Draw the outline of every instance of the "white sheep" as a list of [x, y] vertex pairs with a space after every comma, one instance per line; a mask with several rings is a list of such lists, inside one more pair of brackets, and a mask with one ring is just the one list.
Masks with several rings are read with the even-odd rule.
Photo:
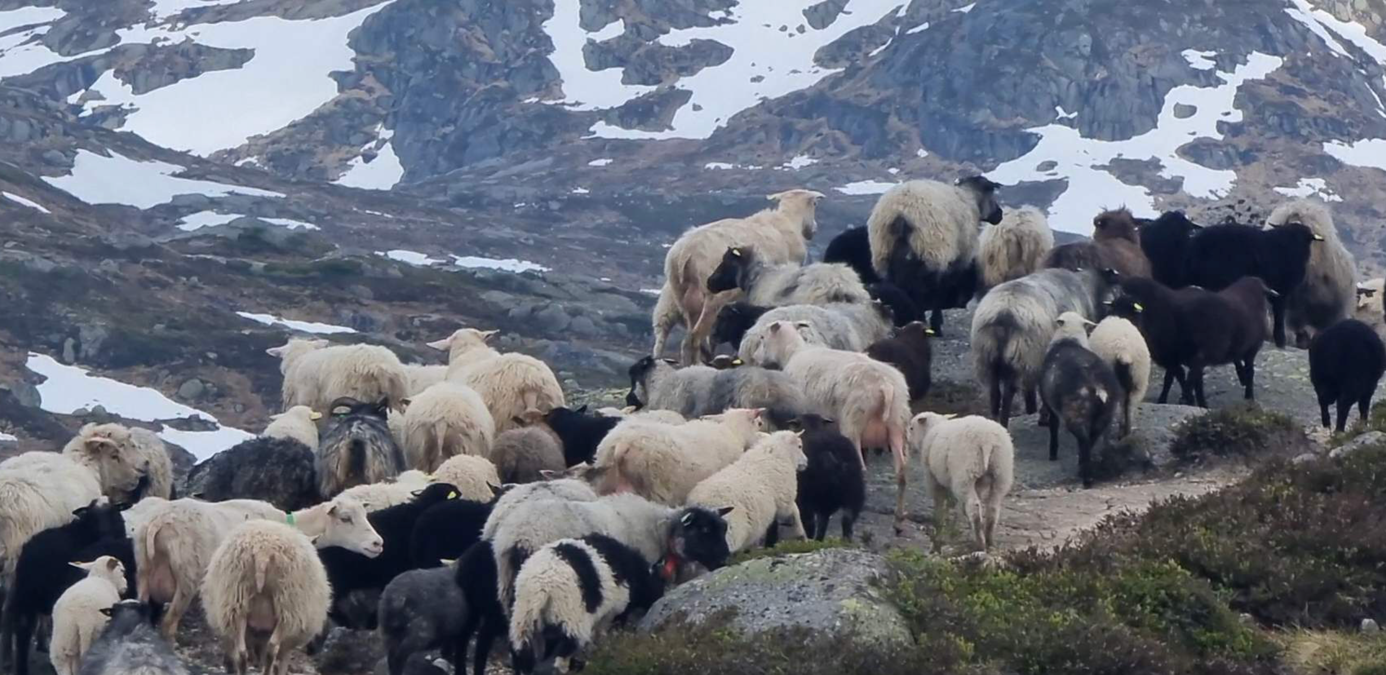
[[714, 510], [733, 507], [726, 517], [728, 525], [726, 536], [729, 549], [734, 553], [749, 547], [765, 538], [772, 527], [778, 527], [778, 522], [789, 518], [795, 538], [807, 538], [797, 504], [797, 473], [807, 468], [807, 458], [803, 451], [801, 440], [795, 432], [781, 431], [762, 438], [739, 459], [701, 482], [689, 492], [688, 504], [701, 505]]
[[404, 442], [401, 446], [411, 467], [430, 473], [450, 458], [457, 455], [488, 456], [496, 431], [496, 425], [486, 403], [478, 393], [469, 387], [454, 381], [438, 383], [410, 399], [403, 418]]
[[981, 232], [978, 245], [978, 256], [981, 292], [1005, 282], [1025, 276], [1041, 268], [1045, 256], [1054, 245], [1054, 237], [1044, 213], [1030, 205], [1004, 212], [1000, 223], [986, 228]]
[[806, 402], [812, 411], [837, 421], [842, 435], [852, 441], [865, 469], [863, 450], [889, 446], [894, 460], [897, 486], [895, 525], [897, 532], [903, 531], [907, 457], [905, 436], [910, 417], [910, 397], [907, 382], [899, 370], [861, 354], [808, 345], [793, 323], [777, 322], [771, 325], [756, 357], [758, 362], [776, 364], [802, 384]]
[[808, 242], [817, 231], [816, 206], [824, 195], [814, 191], [797, 189], [771, 195], [767, 198], [778, 203], [776, 208], [763, 210], [746, 218], [726, 218], [685, 231], [667, 252], [664, 267], [666, 282], [671, 296], [677, 304], [687, 331], [681, 352], [684, 366], [695, 363], [710, 334], [719, 310], [735, 295], [731, 293], [712, 295], [706, 289], [707, 280], [719, 264], [727, 248], [735, 246], [754, 247], [764, 261], [772, 263], [803, 263], [806, 259]]
[[757, 349], [762, 342], [770, 324], [780, 320], [809, 325], [800, 330], [807, 343], [841, 350], [859, 352], [876, 342], [890, 336], [893, 327], [888, 309], [883, 304], [873, 303], [834, 303], [822, 306], [808, 305], [793, 305], [771, 309], [757, 319], [743, 337], [737, 354], [744, 362], [753, 365], [763, 365], [754, 360]]
[[727, 249], [722, 262], [707, 280], [708, 291], [716, 293], [740, 289], [743, 293], [743, 301], [756, 306], [780, 306], [800, 304], [820, 305], [835, 302], [863, 303], [870, 302], [871, 298], [857, 273], [847, 265], [839, 263], [817, 263], [802, 265], [797, 262], [777, 263], [763, 260], [754, 247], [733, 246]]
[[1305, 350], [1316, 333], [1352, 315], [1356, 299], [1356, 268], [1355, 259], [1340, 239], [1327, 205], [1316, 199], [1298, 199], [1281, 204], [1274, 209], [1266, 221], [1268, 228], [1293, 223], [1301, 223], [1323, 239], [1312, 245], [1304, 281], [1290, 293], [1286, 301], [1286, 324], [1289, 331], [1295, 335], [1296, 345]]
[[123, 564], [115, 557], [101, 556], [88, 563], [68, 563], [87, 572], [87, 576], [63, 592], [53, 607], [53, 628], [49, 649], [50, 661], [58, 675], [76, 675], [84, 657], [106, 625], [108, 618], [102, 611], [115, 605], [128, 587]]
[[498, 332], [460, 329], [447, 338], [429, 343], [428, 346], [449, 352], [449, 367], [448, 380], [468, 386], [477, 392], [485, 402], [494, 422], [494, 434], [520, 426], [514, 421], [531, 411], [545, 412], [565, 405], [563, 391], [553, 371], [539, 359], [520, 353], [500, 353], [486, 344]]
[[37, 533], [69, 523], [74, 519], [73, 512], [88, 505], [103, 494], [95, 472], [68, 457], [53, 452], [28, 452], [0, 463], [0, 573], [7, 588], [16, 561], [25, 543]]
[[448, 369], [447, 365], [404, 364], [404, 368], [408, 381], [408, 397], [416, 396], [435, 384], [442, 382], [446, 379]]
[[999, 520], [1001, 503], [1011, 488], [1014, 480], [1014, 447], [1009, 431], [996, 422], [980, 416], [970, 416], [959, 418], [926, 412], [913, 417], [910, 429], [910, 442], [925, 468], [926, 483], [934, 502], [934, 517], [941, 530], [948, 513], [946, 501], [949, 495], [963, 506], [978, 545], [989, 551], [994, 544], [995, 529]]
[[349, 345], [329, 346], [325, 340], [305, 340], [296, 338], [281, 346], [268, 349], [266, 353], [281, 359], [282, 387], [282, 405], [287, 409], [296, 405], [305, 405], [315, 410], [328, 410], [336, 399], [344, 397], [373, 402], [387, 399], [393, 407], [408, 396], [408, 376], [397, 356], [387, 348], [371, 345]]
[[[450, 458], [436, 469], [431, 476], [432, 482], [451, 484], [456, 488], [463, 499], [481, 502], [490, 502], [494, 497], [494, 488], [503, 485], [496, 467], [488, 458], [469, 455], [457, 455]], [[561, 460], [561, 449], [558, 454]]]
[[1383, 300], [1386, 296], [1386, 279], [1378, 277], [1358, 284], [1354, 318], [1374, 328], [1379, 335], [1386, 339], [1386, 306], [1383, 306]]
[[1115, 316], [1109, 316], [1096, 325], [1089, 337], [1089, 348], [1111, 366], [1123, 388], [1121, 436], [1128, 436], [1131, 432], [1133, 416], [1140, 402], [1144, 400], [1149, 384], [1151, 365], [1151, 356], [1146, 341], [1138, 329], [1128, 320]]
[[90, 423], [83, 426], [75, 437], [64, 446], [63, 454], [96, 471], [104, 493], [111, 499], [137, 501], [145, 495], [168, 499], [172, 494], [173, 482], [172, 464], [162, 440], [151, 431], [141, 428], [131, 428], [115, 423], [98, 424]]
[[605, 417], [612, 417], [622, 419], [636, 419], [667, 424], [682, 424], [688, 421], [684, 416], [675, 411], [669, 410], [641, 409], [635, 410], [633, 405], [625, 408], [606, 407], [600, 408], [595, 411], [598, 416]]
[[242, 675], [247, 672], [248, 655], [246, 637], [248, 631], [270, 632], [264, 651], [263, 675], [286, 675], [288, 671], [288, 653], [305, 645], [324, 630], [332, 595], [325, 568], [309, 538], [289, 525], [268, 521], [252, 521], [237, 525], [212, 555], [202, 587], [208, 625], [220, 638], [223, 649], [233, 672]]
[[424, 488], [431, 482], [429, 475], [417, 470], [409, 470], [387, 481], [354, 486], [343, 491], [340, 495], [360, 503], [368, 513], [381, 510], [412, 501], [415, 493]]
[[652, 354], [655, 358], [661, 358], [665, 350], [665, 346], [670, 335], [674, 329], [683, 319], [681, 311], [670, 285], [666, 282], [660, 290], [656, 304], [652, 312], [652, 330], [655, 336]]
[[695, 485], [739, 459], [766, 428], [760, 409], [732, 409], [724, 413], [676, 425], [637, 419], [620, 422], [599, 443], [592, 467], [576, 471], [595, 486], [598, 493], [632, 492], [655, 502], [670, 506], [682, 505]]
[[270, 416], [271, 421], [261, 435], [268, 438], [280, 438], [298, 441], [311, 450], [318, 448], [319, 432], [316, 422], [324, 416], [319, 412], [307, 406], [299, 405], [289, 408], [284, 412]]

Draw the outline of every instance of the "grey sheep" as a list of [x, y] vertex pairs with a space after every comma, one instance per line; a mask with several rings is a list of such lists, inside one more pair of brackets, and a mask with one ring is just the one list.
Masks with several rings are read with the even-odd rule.
[[531, 483], [544, 479], [543, 471], [562, 471], [567, 468], [561, 440], [545, 422], [543, 415], [530, 415], [529, 419], [518, 419], [515, 423], [529, 425], [518, 428], [512, 428], [496, 436], [491, 448], [490, 459], [495, 466], [503, 483]]
[[407, 469], [405, 457], [390, 431], [388, 424], [388, 402], [366, 403], [343, 397], [334, 401], [330, 407], [330, 421], [317, 449], [315, 460], [320, 495], [324, 499], [330, 499], [349, 487], [378, 483], [398, 475]]
[[707, 287], [710, 292], [718, 293], [739, 289], [744, 292], [746, 301], [754, 305], [773, 306], [796, 304], [824, 304], [832, 302], [867, 302], [871, 299], [857, 274], [846, 264], [816, 263], [801, 266], [795, 263], [779, 264], [759, 259], [754, 247], [733, 246], [727, 249], [720, 264], [708, 278]]
[[796, 323], [807, 322], [811, 328], [803, 335], [810, 344], [848, 351], [864, 351], [869, 345], [889, 336], [894, 326], [889, 308], [878, 302], [865, 303], [834, 303], [822, 306], [810, 305], [793, 305], [771, 309], [759, 317], [743, 337], [737, 354], [746, 364], [759, 365], [751, 358], [765, 338], [769, 325], [781, 321]]
[[627, 397], [627, 405], [674, 411], [688, 419], [720, 413], [733, 408], [764, 408], [774, 412], [773, 419], [782, 413], [787, 419], [804, 411], [804, 401], [798, 384], [786, 374], [758, 367], [746, 366], [725, 370], [699, 365], [676, 370], [670, 361], [644, 357], [630, 368], [631, 389]]
[[78, 675], [188, 675], [188, 671], [169, 645], [151, 625], [149, 605], [133, 600], [124, 600], [103, 611], [111, 620], [83, 659]]
[[414, 654], [439, 648], [447, 660], [460, 667], [467, 654], [456, 654], [453, 638], [461, 633], [469, 614], [461, 589], [454, 580], [457, 569], [452, 565], [442, 567], [405, 572], [390, 582], [380, 596], [378, 614], [378, 631], [383, 641], [390, 675], [404, 675], [406, 665]]
[[1289, 293], [1286, 301], [1286, 326], [1294, 336], [1297, 348], [1308, 349], [1315, 334], [1353, 315], [1356, 302], [1356, 261], [1339, 238], [1328, 206], [1316, 200], [1300, 199], [1282, 204], [1275, 208], [1267, 220], [1267, 226], [1278, 227], [1293, 223], [1303, 224], [1322, 239], [1317, 246], [1312, 246], [1304, 282]]

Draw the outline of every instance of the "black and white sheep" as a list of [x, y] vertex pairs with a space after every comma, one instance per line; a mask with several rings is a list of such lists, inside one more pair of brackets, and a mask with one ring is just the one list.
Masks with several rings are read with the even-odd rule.
[[867, 302], [871, 298], [857, 275], [846, 265], [831, 263], [815, 263], [802, 266], [796, 263], [777, 264], [761, 260], [754, 247], [733, 246], [727, 249], [720, 264], [708, 278], [707, 287], [712, 294], [741, 289], [747, 302], [761, 306], [781, 306], [799, 304], [825, 304], [835, 302]]
[[389, 402], [384, 400], [373, 403], [347, 398], [339, 398], [330, 405], [329, 421], [315, 454], [315, 463], [320, 497], [328, 500], [349, 487], [382, 482], [406, 470], [407, 466], [404, 454], [391, 433], [388, 424]]
[[1267, 287], [1279, 294], [1270, 302], [1273, 313], [1273, 333], [1276, 346], [1286, 346], [1285, 317], [1287, 299], [1305, 280], [1313, 246], [1324, 238], [1302, 224], [1290, 223], [1266, 230], [1234, 224], [1219, 225], [1201, 228], [1188, 242], [1185, 282], [1212, 291], [1222, 290], [1246, 275], [1261, 278]]
[[835, 422], [816, 414], [805, 414], [798, 418], [797, 425], [802, 431], [801, 436], [803, 451], [807, 458], [807, 466], [798, 476], [797, 504], [806, 530], [817, 540], [821, 541], [826, 537], [830, 516], [840, 511], [842, 538], [851, 541], [854, 525], [864, 507], [866, 494], [865, 479], [858, 453], [851, 441], [841, 434]]
[[1295, 336], [1296, 346], [1305, 350], [1316, 333], [1352, 316], [1356, 292], [1356, 260], [1340, 240], [1329, 209], [1323, 202], [1312, 199], [1298, 199], [1277, 206], [1267, 219], [1267, 225], [1273, 228], [1287, 224], [1296, 223], [1306, 226], [1319, 238], [1319, 245], [1312, 246], [1304, 282], [1288, 294], [1285, 302], [1287, 331]]
[[188, 671], [167, 641], [153, 628], [151, 618], [152, 610], [149, 605], [132, 600], [124, 600], [100, 611], [110, 618], [105, 628], [85, 656], [78, 675], [188, 675]]
[[878, 341], [868, 346], [865, 352], [871, 358], [894, 366], [903, 374], [908, 385], [911, 400], [918, 400], [927, 395], [931, 382], [932, 348], [930, 342], [934, 332], [921, 322], [915, 322], [898, 329], [892, 337]]
[[1149, 385], [1151, 357], [1146, 341], [1138, 329], [1129, 320], [1116, 316], [1108, 316], [1098, 323], [1089, 336], [1089, 348], [1110, 365], [1122, 386], [1121, 403], [1122, 413], [1121, 436], [1125, 437], [1131, 433], [1133, 414], [1145, 396]]
[[1053, 341], [1046, 353], [1041, 371], [1039, 390], [1040, 397], [1049, 413], [1049, 461], [1057, 461], [1060, 427], [1066, 428], [1074, 437], [1078, 446], [1079, 474], [1084, 487], [1092, 487], [1094, 479], [1091, 457], [1094, 451], [1102, 447], [1117, 411], [1121, 387], [1109, 365], [1088, 348], [1087, 335], [1083, 317], [1070, 312], [1057, 319]]
[[1337, 408], [1336, 432], [1343, 432], [1352, 407], [1356, 403], [1363, 424], [1367, 422], [1372, 399], [1386, 367], [1386, 346], [1373, 328], [1355, 319], [1346, 319], [1329, 327], [1314, 337], [1309, 349], [1310, 378], [1321, 410], [1322, 424], [1326, 429], [1330, 424], [1329, 406], [1336, 402]]

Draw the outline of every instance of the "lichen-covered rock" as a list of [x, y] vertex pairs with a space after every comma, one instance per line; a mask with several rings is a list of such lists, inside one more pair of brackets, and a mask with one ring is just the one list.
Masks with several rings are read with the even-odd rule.
[[1386, 433], [1378, 431], [1373, 431], [1362, 434], [1341, 446], [1331, 451], [1330, 458], [1335, 459], [1340, 459], [1348, 456], [1361, 449], [1372, 446], [1381, 444], [1386, 441]]
[[849, 549], [831, 549], [805, 554], [761, 558], [718, 570], [672, 590], [652, 608], [639, 625], [642, 631], [655, 631], [681, 622], [698, 623], [730, 614], [732, 626], [747, 635], [780, 628], [803, 628], [831, 633], [853, 632], [858, 638], [890, 643], [904, 643], [912, 640], [906, 623], [896, 608], [887, 601], [879, 586], [889, 573], [884, 557], [861, 550]]

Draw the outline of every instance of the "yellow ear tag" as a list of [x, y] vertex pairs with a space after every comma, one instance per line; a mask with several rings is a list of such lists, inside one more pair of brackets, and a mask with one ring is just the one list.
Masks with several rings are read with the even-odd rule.
[[731, 253], [736, 257], [740, 257], [743, 255], [742, 254], [741, 250], [737, 248], [732, 248]]
[[1144, 309], [1142, 305], [1138, 303], [1134, 303], [1133, 305], [1134, 309], [1138, 312], [1142, 312], [1143, 310]]
[[742, 359], [738, 358], [734, 358], [731, 363], [734, 365], [742, 365], [743, 363]]
[[937, 335], [936, 334], [934, 330], [930, 328], [926, 328], [925, 330], [925, 334], [929, 336]]
[[455, 499], [458, 497], [458, 493], [454, 491], [455, 492], [450, 492], [448, 496], [448, 499]]

